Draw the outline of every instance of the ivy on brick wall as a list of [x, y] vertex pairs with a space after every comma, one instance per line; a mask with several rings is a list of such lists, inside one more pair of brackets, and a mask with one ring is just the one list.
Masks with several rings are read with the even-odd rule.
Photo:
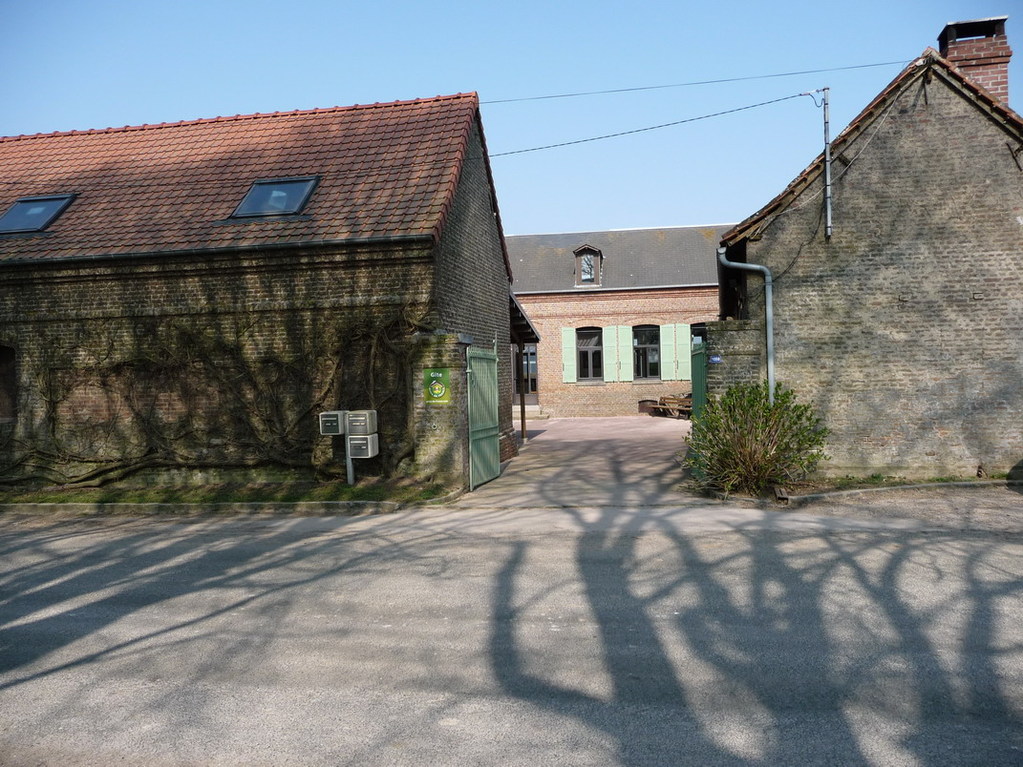
[[40, 339], [38, 355], [21, 361], [23, 369], [18, 422], [0, 432], [0, 481], [40, 481], [63, 484], [96, 485], [128, 477], [144, 469], [217, 469], [275, 467], [316, 469], [317, 412], [341, 407], [378, 409], [381, 414], [382, 471], [389, 474], [412, 450], [408, 411], [412, 382], [410, 337], [415, 331], [431, 329], [422, 304], [344, 312], [294, 312], [213, 319], [196, 317], [135, 319], [128, 323], [84, 323], [72, 333]]

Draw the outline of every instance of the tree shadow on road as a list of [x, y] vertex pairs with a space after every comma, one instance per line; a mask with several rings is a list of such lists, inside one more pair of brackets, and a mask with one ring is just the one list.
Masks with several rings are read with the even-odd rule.
[[1023, 459], [1011, 468], [1008, 474], [1008, 486], [1010, 490], [1018, 493], [1023, 494]]
[[625, 501], [624, 492], [601, 514], [561, 510], [575, 521], [574, 566], [582, 584], [580, 612], [593, 614], [600, 639], [605, 695], [560, 684], [522, 637], [526, 627], [550, 612], [549, 602], [526, 585], [537, 542], [515, 542], [494, 582], [490, 657], [496, 678], [508, 694], [609, 737], [617, 746], [618, 764], [886, 764], [893, 758], [920, 765], [1013, 763], [1023, 747], [1023, 714], [1017, 688], [1023, 656], [1016, 621], [1023, 590], [1019, 543], [951, 532], [831, 532], [773, 529], [770, 520], [734, 525], [728, 534], [686, 533], [685, 509], [650, 508], [634, 514], [613, 511]]
[[[587, 732], [609, 750], [601, 763], [626, 765], [873, 764], [1010, 764], [1023, 746], [1020, 689], [1023, 643], [1018, 629], [1023, 580], [1020, 538], [945, 532], [795, 529], [772, 523], [780, 514], [732, 524], [726, 533], [687, 530], [685, 508], [648, 508], [639, 512], [555, 510], [561, 525], [488, 536], [485, 548], [450, 547], [453, 539], [486, 529], [467, 512], [452, 513], [449, 528], [420, 525], [415, 514], [308, 527], [300, 520], [209, 522], [186, 525], [131, 521], [106, 525], [54, 524], [28, 535], [0, 534], [0, 690], [7, 699], [72, 669], [113, 684], [134, 678], [164, 686], [158, 697], [138, 704], [157, 707], [187, 730], [206, 708], [217, 709], [209, 681], [237, 676], [263, 679], [292, 634], [296, 613], [329, 608], [317, 638], [328, 659], [347, 653], [345, 667], [311, 667], [316, 683], [375, 685], [374, 665], [418, 646], [400, 639], [424, 615], [476, 604], [450, 631], [481, 630], [483, 681], [464, 670], [476, 660], [453, 656], [446, 646], [427, 647], [406, 684], [440, 707], [473, 697], [524, 703], [550, 721], [552, 739], [564, 724], [571, 732], [558, 747]], [[358, 625], [348, 612], [368, 585], [385, 577], [408, 587], [404, 600], [371, 615], [392, 613], [396, 634]], [[409, 722], [387, 722], [348, 763], [374, 763]], [[57, 721], [74, 709], [91, 685], [80, 676], [48, 713]], [[318, 602], [318, 592], [344, 590], [341, 600]], [[486, 552], [487, 560], [465, 561], [466, 551]], [[416, 712], [429, 725], [436, 709]], [[162, 612], [180, 599], [189, 609]], [[117, 633], [118, 624], [129, 619], [131, 631]], [[176, 667], [165, 656], [187, 660]]]
[[[0, 673], [8, 677], [0, 683], [0, 692], [71, 668], [90, 665], [146, 648], [148, 652], [161, 641], [173, 642], [186, 629], [193, 632], [235, 611], [277, 604], [281, 610], [267, 609], [264, 637], [237, 637], [238, 646], [218, 643], [219, 658], [242, 654], [252, 662], [259, 656], [258, 642], [274, 640], [287, 618], [290, 593], [316, 582], [397, 562], [409, 563], [429, 556], [427, 542], [439, 543], [434, 534], [394, 536], [376, 525], [346, 532], [343, 520], [331, 534], [311, 534], [298, 518], [276, 522], [214, 521], [164, 525], [161, 535], [159, 522], [132, 520], [103, 524], [57, 523], [26, 536], [0, 535], [0, 560], [18, 555], [19, 566], [0, 570]], [[119, 644], [104, 644], [96, 651], [81, 653], [73, 649], [77, 641], [98, 635], [121, 619], [160, 607], [179, 597], [207, 595], [202, 607], [184, 622], [167, 624], [154, 615], [153, 630]], [[318, 558], [329, 564], [306, 569], [305, 563]]]

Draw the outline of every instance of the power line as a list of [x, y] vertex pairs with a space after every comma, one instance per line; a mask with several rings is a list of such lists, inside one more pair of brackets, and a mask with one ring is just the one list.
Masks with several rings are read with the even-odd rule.
[[[803, 92], [753, 104], [662, 124], [586, 138], [524, 149], [495, 153], [487, 153], [490, 159], [541, 151], [603, 140], [657, 130], [749, 110], [802, 97], [814, 97], [811, 92]], [[101, 187], [107, 189], [139, 188], [162, 184], [163, 181], [151, 181], [132, 182], [90, 181], [89, 188]], [[445, 166], [451, 163], [450, 157], [439, 160], [418, 161], [402, 164], [407, 167]], [[12, 179], [0, 179], [0, 185], [17, 185], [35, 183], [30, 179]], [[466, 160], [478, 160], [484, 158], [469, 156]]]
[[906, 64], [911, 60], [895, 61], [839, 67], [729, 78], [669, 84], [569, 93], [480, 101], [481, 105], [497, 104], [559, 99], [646, 91], [756, 80], [843, 71]]
[[494, 158], [540, 151], [597, 141], [661, 129], [735, 113], [806, 96], [813, 96], [804, 92], [754, 104], [672, 122], [636, 129], [558, 143], [525, 149], [496, 153], [490, 153], [489, 157]]

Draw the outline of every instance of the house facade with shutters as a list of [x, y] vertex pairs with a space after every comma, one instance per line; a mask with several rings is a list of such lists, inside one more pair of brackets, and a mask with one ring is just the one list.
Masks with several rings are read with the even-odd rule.
[[[517, 449], [511, 420], [512, 372], [507, 352], [516, 307], [510, 296], [510, 272], [475, 93], [420, 100], [0, 139], [0, 479], [50, 482], [105, 481], [148, 469], [182, 471], [282, 468], [334, 476], [344, 464], [343, 440], [318, 435], [320, 411], [377, 409], [380, 455], [360, 464], [360, 474], [407, 474], [459, 487], [469, 477], [467, 349], [497, 351], [496, 392], [501, 405], [492, 448], [507, 458]], [[427, 371], [438, 371], [447, 393], [432, 400], [426, 395]]]
[[722, 270], [720, 317], [733, 319], [708, 326], [708, 349], [722, 361], [709, 367], [708, 384], [713, 394], [738, 381], [764, 379], [767, 369], [766, 334], [773, 333], [775, 378], [814, 406], [830, 432], [827, 449], [832, 459], [821, 467], [831, 475], [976, 476], [1023, 471], [1023, 121], [1008, 105], [1007, 67], [1011, 52], [1005, 32], [1005, 17], [949, 24], [941, 33], [939, 51], [928, 48], [893, 80], [832, 143], [831, 232], [828, 228], [825, 159], [822, 155], [769, 204], [722, 236], [726, 259], [766, 267], [773, 276], [773, 327], [766, 326], [764, 278], [735, 268]]
[[513, 289], [542, 340], [528, 350], [523, 365], [527, 400], [550, 417], [618, 416], [639, 414], [640, 405], [663, 396], [691, 392], [691, 325], [714, 319], [717, 313], [717, 277], [715, 246], [728, 225], [720, 225], [515, 236], [505, 238], [515, 278]]

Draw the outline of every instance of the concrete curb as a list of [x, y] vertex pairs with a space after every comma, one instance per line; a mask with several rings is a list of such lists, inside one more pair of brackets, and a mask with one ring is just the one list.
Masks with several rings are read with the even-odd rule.
[[350, 501], [330, 502], [306, 501], [302, 502], [236, 502], [191, 504], [183, 503], [24, 503], [0, 504], [0, 517], [7, 514], [41, 515], [47, 513], [69, 515], [77, 517], [184, 517], [230, 515], [274, 515], [295, 514], [313, 516], [357, 516], [395, 513], [404, 506], [397, 502], [360, 502]]
[[[96, 517], [154, 517], [177, 518], [220, 516], [281, 516], [286, 515], [311, 516], [367, 516], [444, 507], [460, 499], [471, 499], [471, 493], [461, 489], [440, 497], [412, 504], [385, 501], [373, 502], [345, 501], [251, 502], [198, 503], [22, 503], [0, 504], [0, 519], [7, 515], [61, 515], [81, 518]], [[774, 510], [797, 509], [833, 499], [866, 496], [881, 492], [944, 489], [965, 489], [991, 487], [1023, 487], [1022, 480], [986, 480], [980, 481], [944, 482], [866, 488], [790, 496], [787, 503], [761, 498], [757, 499], [717, 493], [702, 496], [695, 493], [679, 493], [679, 497], [650, 507], [673, 507], [701, 499], [714, 502], [749, 504], [761, 509]], [[543, 507], [553, 509], [595, 507], [592, 501], [577, 504], [560, 504]], [[506, 508], [483, 503], [481, 509]]]
[[786, 501], [733, 495], [712, 491], [706, 497], [721, 501], [747, 503], [762, 509], [793, 509], [830, 500], [860, 496], [868, 496], [879, 493], [918, 490], [929, 490], [955, 488], [962, 489], [993, 487], [1023, 487], [1023, 480], [981, 480], [977, 481], [935, 482], [840, 490], [800, 495], [789, 495]]
[[469, 491], [464, 488], [460, 488], [442, 496], [413, 504], [404, 505], [403, 508], [410, 509], [426, 506], [442, 506], [455, 501], [464, 496], [468, 495]]
[[798, 496], [789, 496], [788, 503], [768, 502], [773, 505], [790, 508], [795, 508], [830, 499], [868, 495], [875, 493], [910, 490], [955, 488], [962, 489], [989, 487], [1023, 487], [1023, 480], [981, 480], [977, 481], [937, 482], [865, 488], [809, 494]]

